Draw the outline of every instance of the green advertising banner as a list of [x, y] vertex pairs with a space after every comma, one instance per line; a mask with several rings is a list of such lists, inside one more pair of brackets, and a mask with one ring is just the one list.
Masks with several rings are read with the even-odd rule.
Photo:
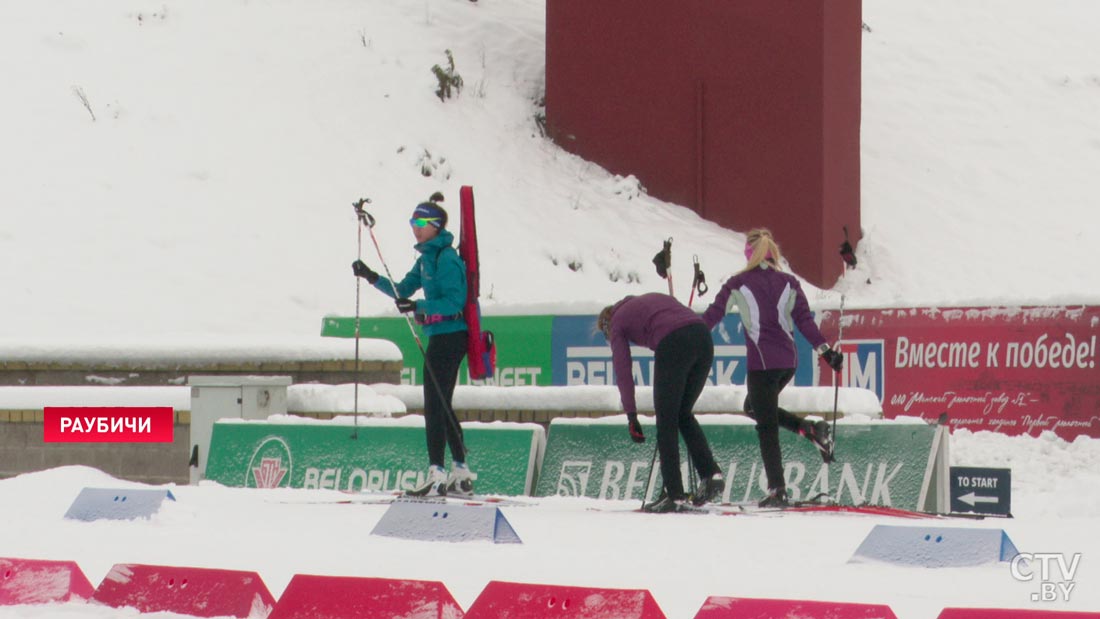
[[[414, 425], [408, 422], [421, 417], [413, 416], [394, 420], [369, 420], [354, 427], [346, 423], [281, 424], [264, 421], [223, 420], [214, 424], [205, 478], [233, 487], [330, 489], [348, 491], [394, 491], [412, 488], [424, 480], [427, 468], [425, 434], [422, 423]], [[539, 454], [545, 441], [543, 428], [535, 424], [470, 422], [463, 424], [463, 432], [469, 454], [467, 463], [478, 476], [474, 488], [480, 494], [525, 495], [533, 488]]]
[[[493, 332], [497, 350], [497, 366], [494, 379], [490, 384], [504, 386], [552, 385], [551, 340], [553, 316], [482, 316], [482, 329]], [[360, 317], [360, 336], [364, 338], [384, 339], [395, 343], [402, 352], [404, 364], [401, 374], [401, 384], [423, 384], [423, 359], [405, 319], [400, 317]], [[321, 336], [326, 337], [355, 337], [355, 321], [354, 317], [326, 317], [323, 321]], [[459, 373], [459, 384], [470, 384], [465, 359]], [[427, 340], [421, 335], [421, 342], [426, 346]]]
[[[837, 461], [826, 467], [809, 440], [781, 430], [781, 444], [788, 492], [792, 500], [807, 499], [824, 492], [842, 505], [879, 505], [914, 510], [922, 509], [932, 469], [930, 459], [936, 452], [937, 428], [923, 423], [843, 423], [838, 426]], [[657, 429], [651, 423], [646, 427], [647, 443], [637, 445], [628, 438], [625, 421], [560, 419], [552, 420], [536, 492], [537, 496], [561, 495], [620, 500], [641, 500], [651, 474], [649, 499], [657, 495], [662, 486], [658, 464], [650, 471]], [[766, 484], [755, 425], [726, 415], [724, 419], [699, 419], [727, 483], [722, 502], [757, 501], [766, 495]], [[686, 449], [681, 441], [680, 451], [682, 476], [687, 479]]]

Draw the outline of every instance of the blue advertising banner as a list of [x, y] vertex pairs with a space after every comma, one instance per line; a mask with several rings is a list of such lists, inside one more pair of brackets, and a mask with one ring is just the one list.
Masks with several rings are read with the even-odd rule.
[[[615, 385], [610, 348], [604, 336], [595, 328], [596, 316], [556, 316], [553, 320], [551, 346], [553, 385]], [[709, 381], [710, 385], [743, 385], [747, 376], [745, 339], [739, 315], [733, 314], [726, 316], [712, 332], [715, 348], [715, 357]], [[801, 386], [815, 385], [817, 367], [812, 349], [808, 342], [796, 331], [795, 338], [799, 361], [793, 384]], [[648, 386], [652, 384], [651, 380], [654, 361], [653, 351], [643, 347], [632, 347], [634, 381], [637, 385]]]

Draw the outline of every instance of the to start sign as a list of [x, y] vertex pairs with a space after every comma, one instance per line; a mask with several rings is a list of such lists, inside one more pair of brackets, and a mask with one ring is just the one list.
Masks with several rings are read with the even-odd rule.
[[981, 514], [1011, 516], [1011, 469], [980, 468], [972, 467], [950, 467], [950, 511], [954, 513], [971, 512]]

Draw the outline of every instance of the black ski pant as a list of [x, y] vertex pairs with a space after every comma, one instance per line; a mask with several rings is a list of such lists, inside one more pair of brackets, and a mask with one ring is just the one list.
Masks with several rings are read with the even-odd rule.
[[467, 341], [466, 331], [455, 332], [430, 336], [425, 354], [423, 394], [425, 415], [425, 424], [429, 464], [444, 467], [445, 444], [450, 447], [453, 460], [465, 463], [465, 450], [461, 427], [453, 412], [452, 399], [461, 362], [466, 353]]
[[708, 478], [720, 471], [714, 459], [708, 442], [692, 410], [695, 403], [702, 391], [712, 367], [713, 357], [713, 340], [707, 327], [701, 323], [686, 326], [676, 330], [664, 337], [656, 348], [653, 384], [653, 395], [656, 415], [657, 445], [660, 457], [660, 468], [666, 492], [672, 499], [682, 499], [685, 495], [680, 469], [679, 436], [683, 437], [686, 447], [696, 469], [702, 478]]
[[779, 441], [779, 426], [794, 432], [800, 432], [802, 421], [799, 417], [777, 406], [779, 394], [794, 376], [795, 368], [786, 369], [757, 370], [748, 372], [747, 383], [747, 397], [744, 404], [744, 412], [755, 420], [763, 462], [768, 482], [769, 489], [785, 488], [785, 481]]

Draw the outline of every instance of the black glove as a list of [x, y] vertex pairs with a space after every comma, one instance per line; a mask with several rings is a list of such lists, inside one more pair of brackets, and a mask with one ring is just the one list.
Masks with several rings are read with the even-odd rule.
[[820, 355], [835, 372], [840, 372], [843, 367], [843, 363], [844, 359], [842, 354], [830, 348], [827, 347]]
[[641, 426], [638, 420], [636, 412], [627, 412], [628, 422], [628, 427], [631, 439], [636, 443], [644, 443], [646, 440]]
[[364, 278], [372, 285], [379, 281], [380, 275], [369, 268], [365, 263], [360, 260], [356, 260], [352, 265], [353, 272], [355, 276]]
[[666, 279], [668, 275], [668, 270], [671, 265], [671, 253], [670, 249], [671, 243], [671, 239], [664, 242], [663, 249], [655, 255], [652, 262], [654, 263], [657, 273], [661, 278]]
[[402, 297], [395, 300], [396, 308], [402, 313], [406, 313], [414, 311], [416, 308], [416, 301], [410, 300], [412, 299]]

